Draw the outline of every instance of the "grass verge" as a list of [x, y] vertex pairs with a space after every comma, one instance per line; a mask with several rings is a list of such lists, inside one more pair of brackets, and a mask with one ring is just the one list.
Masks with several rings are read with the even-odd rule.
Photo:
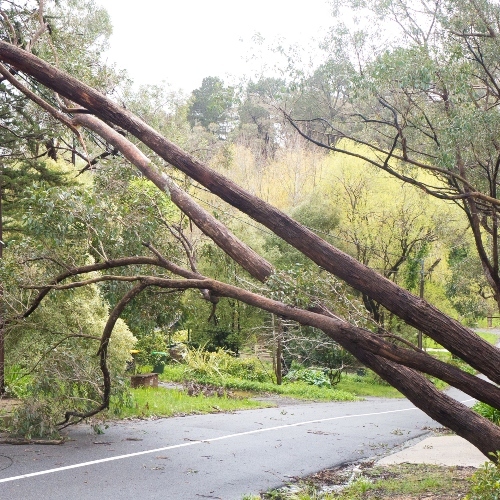
[[285, 382], [279, 386], [271, 382], [261, 382], [228, 376], [197, 376], [185, 365], [177, 364], [165, 365], [164, 373], [160, 375], [160, 379], [164, 381], [183, 382], [187, 380], [194, 380], [198, 382], [211, 384], [224, 387], [233, 390], [257, 393], [271, 393], [300, 399], [330, 401], [351, 401], [361, 397], [371, 396], [376, 397], [403, 397], [397, 390], [386, 384], [381, 383], [370, 376], [343, 375], [340, 383], [334, 387], [319, 387], [299, 381], [291, 382]]
[[156, 416], [161, 417], [168, 417], [178, 415], [210, 413], [267, 407], [268, 404], [244, 398], [236, 398], [200, 395], [196, 396], [189, 396], [184, 390], [160, 388], [139, 388], [131, 391], [130, 401], [125, 404], [115, 406], [115, 416], [122, 418], [133, 417], [144, 418]]
[[[484, 331], [475, 332], [490, 344], [494, 345], [500, 341], [500, 336], [489, 332]], [[428, 337], [424, 337], [424, 344], [425, 348], [434, 349], [443, 349], [443, 347], [432, 339]]]
[[373, 463], [363, 463], [356, 466], [351, 465], [339, 468], [325, 470], [282, 488], [264, 493], [259, 496], [245, 496], [245, 500], [255, 500], [259, 499], [272, 500], [365, 500], [385, 499], [415, 500], [424, 498], [446, 500], [462, 498], [470, 491], [469, 479], [477, 469], [470, 467], [447, 467], [419, 464], [404, 464], [389, 466], [373, 466]]

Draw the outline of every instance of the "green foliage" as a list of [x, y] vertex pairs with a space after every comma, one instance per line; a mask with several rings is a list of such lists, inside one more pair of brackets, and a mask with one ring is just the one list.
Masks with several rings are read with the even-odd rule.
[[500, 500], [500, 452], [496, 452], [494, 455], [495, 463], [487, 462], [474, 474], [470, 480], [471, 488], [469, 493], [466, 498], [468, 500]]
[[293, 381], [300, 380], [312, 385], [320, 387], [331, 387], [332, 385], [327, 373], [323, 370], [311, 369], [297, 369], [295, 370], [290, 370], [285, 377], [286, 380]]
[[231, 111], [234, 99], [234, 89], [231, 87], [225, 87], [223, 81], [217, 77], [205, 77], [200, 88], [193, 91], [191, 104], [188, 113], [188, 120], [192, 126], [200, 125], [208, 129], [213, 126], [213, 131], [221, 138], [225, 138], [231, 126]]
[[[95, 285], [76, 289], [68, 293], [51, 294], [32, 315], [20, 324], [13, 324], [6, 335], [7, 373], [16, 375], [15, 384], [27, 399], [25, 415], [29, 421], [37, 421], [38, 432], [52, 432], [48, 422], [60, 421], [65, 411], [70, 410], [85, 412], [98, 406], [102, 400], [102, 376], [97, 350], [102, 332], [108, 317], [108, 308]], [[114, 395], [127, 390], [122, 377], [136, 339], [122, 320], [117, 320], [108, 348], [108, 365], [111, 373]], [[32, 433], [31, 424], [25, 428], [20, 417], [16, 422], [18, 433]], [[40, 404], [29, 402], [35, 398]], [[49, 407], [49, 412], [42, 414]]]
[[[357, 399], [352, 393], [353, 386], [344, 388], [337, 388], [312, 386], [304, 382], [299, 381], [286, 383], [280, 386], [270, 382], [272, 367], [266, 367], [257, 360], [250, 359], [251, 364], [256, 366], [249, 368], [246, 359], [241, 360], [241, 364], [236, 357], [236, 363], [229, 362], [231, 366], [229, 370], [240, 375], [230, 375], [221, 369], [220, 364], [211, 368], [191, 368], [185, 365], [166, 365], [164, 372], [161, 376], [162, 380], [181, 382], [188, 380], [219, 386], [234, 390], [245, 391], [250, 391], [258, 393], [272, 393], [290, 397], [295, 397], [300, 399], [338, 401], [348, 401]], [[203, 364], [203, 360], [198, 359], [196, 367]], [[368, 391], [365, 395], [373, 395], [373, 391]], [[244, 378], [240, 378], [242, 371]], [[361, 395], [365, 394], [360, 390]], [[342, 386], [342, 381], [338, 386]]]
[[28, 439], [44, 438], [52, 439], [59, 438], [60, 436], [56, 423], [61, 420], [63, 413], [63, 408], [57, 400], [40, 399], [39, 397], [32, 396], [23, 401], [23, 405], [17, 408], [14, 413], [12, 421], [9, 426], [9, 431], [13, 434]]
[[485, 291], [488, 287], [482, 271], [480, 262], [474, 250], [470, 244], [463, 244], [451, 249], [448, 255], [448, 264], [451, 272], [446, 281], [446, 293], [453, 305], [455, 309], [459, 312], [469, 325], [474, 325], [478, 319], [487, 316], [489, 311], [488, 301], [484, 299]]
[[0, 170], [0, 175], [2, 210], [3, 234], [4, 241], [8, 242], [12, 238], [18, 238], [23, 229], [22, 218], [23, 213], [31, 209], [33, 202], [31, 198], [32, 194], [41, 191], [45, 191], [57, 186], [68, 188], [76, 183], [70, 177], [66, 167], [51, 160], [24, 160], [7, 165], [3, 165]]
[[188, 374], [189, 373], [198, 378], [215, 378], [219, 377], [222, 380], [228, 376], [247, 380], [251, 381], [264, 382], [269, 380], [269, 375], [263, 368], [261, 364], [257, 359], [251, 358], [241, 359], [221, 349], [211, 352], [200, 349], [195, 350], [191, 348], [188, 352], [187, 361]]
[[6, 393], [10, 396], [21, 399], [29, 396], [31, 392], [32, 377], [26, 374], [20, 365], [7, 365], [5, 368], [5, 383]]
[[482, 402], [478, 402], [471, 408], [479, 414], [488, 419], [494, 423], [500, 426], [500, 410]]
[[[318, 233], [320, 237], [328, 241], [331, 240], [330, 235], [339, 224], [339, 209], [327, 199], [321, 196], [316, 192], [305, 201], [291, 210], [290, 215], [300, 223]], [[280, 269], [288, 269], [294, 266], [303, 266], [308, 264], [308, 260], [303, 254], [275, 235], [270, 235], [266, 237], [264, 248], [267, 252], [272, 252], [276, 255], [275, 262]]]
[[167, 347], [165, 334], [162, 330], [156, 329], [149, 333], [142, 335], [137, 342], [134, 349], [141, 351], [134, 356], [139, 365], [155, 365], [157, 360], [157, 359], [153, 352], [167, 352]]
[[168, 417], [178, 415], [210, 413], [267, 407], [269, 405], [262, 402], [250, 400], [246, 398], [236, 398], [212, 396], [205, 396], [201, 394], [197, 396], [190, 396], [184, 391], [175, 389], [155, 388], [140, 388], [132, 390], [131, 394], [129, 404], [122, 406], [115, 414], [121, 418], [133, 417], [140, 418], [145, 418], [154, 416], [159, 417]]

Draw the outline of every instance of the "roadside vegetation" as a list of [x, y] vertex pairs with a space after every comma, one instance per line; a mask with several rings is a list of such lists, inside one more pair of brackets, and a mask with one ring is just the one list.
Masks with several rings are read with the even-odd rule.
[[[378, 499], [419, 500], [423, 498], [444, 499], [448, 500], [463, 498], [471, 491], [471, 482], [475, 469], [471, 467], [447, 467], [417, 464], [404, 464], [389, 466], [375, 466], [371, 463], [365, 463], [357, 467], [349, 466], [337, 469], [326, 470], [279, 489], [266, 492], [258, 496], [246, 496], [243, 500], [373, 500]], [[475, 500], [494, 500], [492, 496], [476, 497], [469, 497]]]
[[[358, 365], [334, 369], [318, 366], [305, 366], [293, 361], [281, 384], [277, 384], [276, 368], [271, 361], [263, 361], [254, 356], [237, 357], [232, 353], [219, 348], [215, 351], [190, 348], [179, 343], [171, 352], [173, 356], [164, 351], [136, 352], [134, 364], [128, 364], [128, 371], [117, 376], [110, 409], [99, 417], [98, 421], [120, 418], [146, 418], [250, 409], [274, 405], [282, 398], [315, 401], [351, 401], [365, 397], [403, 397], [400, 393], [371, 371]], [[54, 422], [61, 407], [50, 402], [54, 392], [64, 390], [60, 384], [52, 388], [53, 379], [49, 377], [42, 381], [14, 366], [5, 373], [10, 394], [23, 404], [2, 406], [0, 400], [0, 415], [10, 416], [0, 421], [0, 429], [23, 438], [56, 438], [60, 435]], [[148, 373], [154, 371], [158, 372], [160, 387], [130, 389], [129, 378], [135, 373]], [[435, 357], [473, 373], [472, 369], [461, 361], [453, 358], [448, 351], [437, 348], [430, 353]], [[474, 408], [477, 412], [498, 424], [500, 420], [497, 410], [483, 403], [478, 403]], [[495, 343], [499, 337], [486, 332], [481, 334], [488, 342]], [[436, 379], [431, 379], [439, 389], [445, 389], [446, 385]], [[156, 348], [168, 349], [156, 339]]]
[[[498, 6], [493, 2], [437, 2], [434, 14], [428, 9], [412, 18], [412, 2], [361, 2], [372, 16], [372, 28], [396, 15], [405, 44], [395, 39], [370, 53], [365, 35], [350, 33], [346, 26], [332, 25], [331, 37], [322, 42], [325, 59], [314, 69], [288, 67], [280, 78], [257, 75], [234, 86], [208, 74], [189, 97], [158, 86], [135, 87], [124, 73], [106, 63], [105, 48], [111, 33], [111, 19], [93, 0], [45, 2], [26, 1], [24, 7], [11, 2], [2, 12], [3, 48], [0, 88], [0, 141], [3, 161], [0, 174], [0, 333], [6, 361], [0, 365], [0, 402], [9, 396], [23, 401], [1, 425], [25, 438], [57, 436], [64, 426], [91, 418], [151, 417], [258, 407], [271, 397], [321, 401], [347, 401], [369, 396], [400, 397], [376, 372], [411, 397], [417, 406], [456, 430], [461, 429], [464, 413], [472, 423], [468, 439], [479, 447], [499, 448], [500, 434], [466, 407], [445, 413], [441, 396], [428, 381], [443, 390], [447, 379], [497, 407], [479, 404], [475, 411], [498, 423], [499, 388], [477, 377], [450, 377], [475, 371], [424, 335], [425, 354], [414, 351], [420, 339], [416, 329], [426, 332], [498, 383], [498, 352], [461, 327], [489, 323], [500, 308], [499, 227], [497, 223], [498, 135]], [[151, 134], [137, 122], [133, 144], [99, 118], [108, 104], [114, 109], [113, 125], [125, 132], [124, 110], [139, 116], [166, 138], [188, 152], [207, 167], [203, 175], [175, 172], [171, 154], [150, 151]], [[31, 69], [45, 67], [35, 54], [110, 98], [121, 96], [119, 110], [113, 102], [97, 106], [92, 92], [75, 91], [76, 114], [54, 95], [62, 78], [43, 90]], [[130, 390], [129, 378], [134, 372], [159, 372], [160, 388]], [[415, 36], [412, 26], [427, 17], [437, 47]], [[25, 70], [8, 61], [6, 52], [19, 51]], [[485, 332], [483, 338], [496, 343], [497, 337]], [[229, 180], [249, 192], [242, 196]], [[477, 441], [476, 436], [491, 432], [491, 438]], [[260, 359], [241, 356], [261, 351]], [[411, 377], [414, 383], [401, 384], [402, 376]], [[432, 372], [443, 381], [419, 375]], [[343, 3], [355, 10], [360, 2]], [[436, 308], [424, 307], [421, 296]], [[427, 354], [454, 366], [432, 361]]]
[[423, 464], [403, 464], [388, 466], [376, 466], [371, 461], [359, 464], [325, 470], [278, 489], [267, 491], [258, 496], [245, 496], [242, 500], [374, 500], [382, 499], [417, 500], [428, 498], [439, 500], [453, 500], [457, 499], [474, 500], [498, 500], [500, 496], [500, 465], [487, 462], [479, 469], [471, 467], [448, 467]]

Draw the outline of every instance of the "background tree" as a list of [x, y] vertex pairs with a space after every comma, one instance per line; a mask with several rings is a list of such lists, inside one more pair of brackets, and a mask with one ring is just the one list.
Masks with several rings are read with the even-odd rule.
[[217, 77], [207, 77], [203, 79], [201, 87], [193, 91], [192, 96], [192, 101], [189, 107], [188, 116], [188, 120], [192, 127], [199, 125], [214, 132], [221, 139], [225, 139], [230, 130], [234, 127], [233, 122], [234, 118], [233, 111], [235, 95], [233, 87], [226, 87], [221, 79]]
[[[332, 32], [328, 50], [333, 54], [340, 50], [347, 56], [350, 52], [347, 83], [335, 95], [335, 111], [307, 110], [291, 111], [290, 118], [303, 135], [325, 148], [363, 159], [376, 166], [440, 199], [455, 201], [461, 208], [472, 232], [485, 277], [496, 301], [500, 305], [498, 254], [497, 183], [499, 162], [497, 132], [499, 126], [497, 109], [498, 99], [498, 5], [488, 1], [432, 2], [389, 2], [367, 1], [350, 7], [362, 6], [369, 22], [364, 32], [349, 30], [342, 26]], [[384, 23], [394, 27], [395, 36], [376, 45], [374, 35]], [[370, 154], [361, 154], [337, 142], [340, 137], [368, 147]], [[420, 177], [423, 170], [431, 176]]]
[[[137, 118], [101, 94], [29, 54], [0, 41], [0, 57], [18, 71], [25, 71], [40, 82], [98, 116], [132, 133], [164, 159], [224, 200], [246, 213], [307, 256], [326, 273], [337, 275], [361, 293], [365, 293], [411, 325], [418, 327], [437, 341], [487, 375], [494, 381], [498, 381], [499, 352], [458, 323], [334, 247], [282, 212], [183, 152]], [[252, 284], [244, 283], [245, 288], [227, 284], [178, 267], [158, 256], [156, 262], [183, 279], [145, 275], [120, 276], [99, 276], [98, 281], [118, 280], [129, 282], [131, 287], [113, 310], [104, 328], [99, 350], [106, 391], [101, 404], [95, 411], [109, 406], [109, 371], [106, 367], [106, 350], [116, 319], [133, 297], [148, 287], [177, 290], [194, 288], [209, 291], [219, 297], [227, 297], [321, 330], [336, 341], [406, 395], [421, 408], [471, 441], [486, 454], [500, 446], [500, 433], [496, 427], [464, 406], [438, 391], [416, 370], [437, 376], [483, 401], [500, 407], [500, 393], [495, 385], [413, 349], [386, 342], [380, 335], [343, 319], [319, 302], [311, 300], [302, 283], [297, 287], [293, 281], [278, 278], [278, 286], [256, 293], [247, 290]], [[218, 228], [210, 233], [215, 242], [260, 281], [270, 280], [273, 268], [249, 248], [242, 247], [246, 260], [233, 250], [227, 232], [211, 217], [208, 230]], [[53, 288], [72, 288], [94, 283], [94, 279], [60, 285], [61, 281], [84, 272], [102, 270], [115, 264], [108, 261], [89, 266], [69, 269], [48, 286], [42, 286], [42, 293]], [[137, 167], [164, 192], [167, 188], [173, 201], [178, 189], [169, 182], [166, 173], [160, 177], [157, 171], [146, 167], [140, 154]], [[71, 127], [79, 121], [63, 109], [55, 109], [24, 90], [45, 109]], [[69, 411], [65, 418], [82, 417], [81, 413]], [[276, 292], [282, 295], [284, 302], [267, 296]], [[3, 71], [13, 85], [20, 84]], [[134, 256], [134, 261], [151, 262]], [[203, 221], [197, 217], [197, 223], [203, 228]], [[101, 127], [101, 135], [110, 137]]]

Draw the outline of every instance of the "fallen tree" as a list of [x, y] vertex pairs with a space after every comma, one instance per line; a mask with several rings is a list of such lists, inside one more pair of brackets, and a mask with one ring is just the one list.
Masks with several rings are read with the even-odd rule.
[[[336, 248], [268, 203], [249, 193], [228, 179], [199, 162], [163, 137], [137, 117], [98, 92], [31, 54], [5, 42], [0, 42], [0, 59], [19, 71], [24, 72], [52, 90], [84, 107], [66, 111], [75, 114], [91, 112], [96, 116], [129, 132], [165, 160], [208, 189], [214, 194], [263, 225], [308, 257], [315, 263], [379, 303], [409, 324], [432, 338], [495, 382], [500, 384], [500, 351], [451, 318], [447, 316], [425, 301], [417, 297]], [[162, 188], [168, 193], [168, 184]]]
[[[34, 93], [27, 95], [76, 133], [82, 125], [90, 128], [114, 144], [149, 179], [178, 205], [202, 231], [256, 279], [263, 281], [272, 274], [272, 266], [241, 242], [222, 225], [202, 209], [170, 179], [153, 167], [148, 159], [112, 134], [105, 122], [112, 123], [131, 133], [163, 158], [220, 197], [267, 227], [320, 266], [383, 305], [411, 325], [418, 328], [495, 382], [500, 382], [500, 351], [423, 300], [416, 297], [340, 251], [272, 206], [253, 196], [182, 151], [136, 117], [98, 92], [23, 50], [0, 41], [0, 60], [10, 65], [10, 69], [1, 69], [3, 76], [23, 91], [22, 86], [12, 74], [21, 70], [68, 100], [60, 109], [55, 109]], [[206, 291], [205, 298], [231, 297], [279, 315], [322, 330], [406, 396], [417, 406], [441, 423], [449, 427], [479, 448], [485, 455], [500, 448], [500, 429], [459, 403], [441, 393], [417, 371], [434, 375], [463, 390], [473, 397], [500, 409], [500, 393], [495, 385], [469, 375], [455, 367], [435, 360], [425, 353], [391, 344], [373, 332], [361, 329], [331, 315], [329, 311], [315, 304], [308, 310], [295, 307], [201, 276], [196, 271], [180, 270], [159, 255], [154, 259], [134, 263], [158, 265], [185, 279], [166, 280], [149, 276], [120, 277], [104, 276], [77, 284], [59, 285], [65, 278], [98, 269], [78, 269], [64, 273], [42, 289], [31, 311], [51, 289], [63, 289], [107, 279], [137, 282], [112, 311], [102, 337], [99, 352], [105, 384], [103, 403], [92, 414], [109, 406], [109, 372], [106, 364], [107, 346], [116, 320], [127, 304], [145, 288], [154, 286], [180, 290], [195, 288]], [[66, 420], [84, 418], [89, 415], [68, 411]], [[112, 268], [115, 263], [100, 263], [100, 270]]]
[[[61, 425], [66, 425], [72, 417], [86, 418], [108, 408], [110, 396], [110, 375], [106, 363], [107, 348], [115, 323], [128, 303], [148, 287], [156, 287], [183, 290], [194, 288], [211, 291], [219, 297], [230, 297], [288, 319], [319, 329], [349, 351], [360, 361], [378, 374], [434, 419], [444, 424], [472, 443], [486, 455], [500, 442], [500, 431], [497, 426], [477, 414], [461, 403], [438, 391], [431, 382], [410, 367], [415, 367], [425, 373], [431, 374], [472, 395], [497, 407], [500, 389], [457, 368], [435, 359], [426, 353], [404, 349], [387, 342], [366, 330], [352, 325], [347, 322], [324, 311], [320, 313], [301, 309], [240, 288], [207, 278], [168, 279], [149, 276], [125, 276], [106, 275], [78, 282], [40, 287], [42, 295], [50, 290], [66, 290], [104, 281], [124, 281], [136, 284], [123, 297], [111, 312], [102, 336], [98, 353], [101, 359], [105, 390], [102, 404], [88, 413], [68, 411]], [[88, 273], [105, 268], [105, 264], [96, 264], [69, 270], [56, 279], [58, 283], [71, 276]], [[153, 264], [154, 260], [143, 257], [122, 259], [107, 263], [107, 269], [132, 264]], [[177, 267], [163, 258], [156, 260], [156, 265], [172, 270]], [[189, 271], [177, 268], [173, 274], [189, 275]]]

